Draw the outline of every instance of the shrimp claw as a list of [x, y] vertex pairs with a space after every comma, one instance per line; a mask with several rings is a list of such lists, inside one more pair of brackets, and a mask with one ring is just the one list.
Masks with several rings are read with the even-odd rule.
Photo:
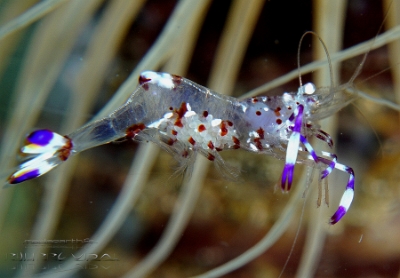
[[71, 140], [67, 137], [65, 137], [46, 129], [37, 130], [29, 134], [26, 139], [26, 144], [20, 150], [22, 154], [31, 156], [30, 159], [18, 166], [18, 170], [8, 177], [6, 186], [23, 182], [43, 175], [68, 158], [71, 152], [72, 146]]

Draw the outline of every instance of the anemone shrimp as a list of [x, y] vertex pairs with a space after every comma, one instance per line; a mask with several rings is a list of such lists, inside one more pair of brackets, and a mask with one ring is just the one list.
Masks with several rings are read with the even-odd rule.
[[[174, 123], [176, 122], [176, 118], [177, 116], [179, 117], [180, 108], [182, 107], [184, 111], [185, 110], [189, 110], [184, 113], [186, 113], [190, 110], [193, 111], [195, 109], [193, 104], [190, 105], [190, 109], [186, 106], [181, 106], [182, 102], [171, 108], [173, 108], [170, 113], [173, 115], [169, 114], [168, 113], [167, 117], [164, 117], [166, 114], [165, 110], [159, 119], [174, 119]], [[291, 126], [285, 135], [287, 140], [291, 137], [288, 135], [290, 135], [294, 133], [292, 129], [294, 129], [296, 125], [293, 124], [290, 119], [292, 114], [284, 114], [286, 118], [285, 119], [292, 123], [287, 123], [287, 126]], [[306, 146], [307, 151], [304, 150], [306, 149], [302, 149], [299, 157], [305, 161], [307, 161], [307, 166], [309, 161], [311, 163], [312, 163], [316, 162], [314, 160], [310, 160], [308, 156], [309, 154], [310, 148]], [[329, 141], [329, 137], [323, 135], [325, 134], [321, 132], [320, 133], [319, 129], [315, 129], [313, 132], [321, 137], [325, 138], [328, 143]], [[132, 131], [132, 136], [135, 136], [137, 131], [141, 130], [141, 126], [140, 125], [135, 128], [131, 128], [130, 131]], [[257, 144], [259, 144], [255, 141], [259, 141], [259, 140], [254, 141], [256, 139], [257, 134], [252, 133], [252, 135], [254, 135], [253, 142], [250, 142], [258, 149]], [[323, 163], [324, 167], [328, 169], [332, 169], [334, 167], [329, 165], [331, 162], [328, 163]], [[55, 136], [55, 138], [59, 138], [60, 141], [63, 146], [65, 142], [65, 140], [63, 136], [59, 137]], [[152, 138], [155, 138], [148, 135], [150, 137], [146, 137], [146, 133], [142, 135], [144, 136], [142, 140], [152, 140]], [[231, 142], [226, 143], [227, 145], [232, 147], [233, 148], [235, 147], [234, 140], [233, 138]], [[219, 153], [217, 152], [211, 152], [211, 155], [212, 155], [215, 156], [217, 161], [220, 159], [218, 157]], [[154, 123], [154, 125], [159, 124], [159, 126], [166, 124], [167, 126], [166, 128], [168, 129], [168, 122], [164, 123], [160, 122], [156, 123]], [[286, 159], [284, 150], [279, 155], [280, 158]], [[218, 126], [217, 124], [218, 130], [215, 132], [220, 132], [222, 120], [221, 121]], [[161, 145], [161, 141], [162, 143], [166, 143], [169, 146], [168, 144], [168, 140], [162, 141], [160, 140], [158, 141]], [[228, 128], [228, 133], [229, 135], [231, 131], [233, 135], [235, 132], [235, 130], [229, 130]], [[179, 152], [178, 153], [173, 150], [172, 149], [172, 153], [182, 155], [182, 154], [183, 153]], [[150, 82], [148, 85], [149, 87], [157, 85]], [[304, 94], [300, 89], [299, 94], [300, 95], [304, 97]], [[38, 134], [42, 136], [42, 140], [44, 135], [46, 135], [46, 132], [42, 132], [44, 133]], [[36, 136], [32, 135], [32, 137], [29, 137], [35, 141]], [[164, 71], [173, 72], [177, 72], [179, 71], [170, 70], [166, 70]], [[144, 75], [145, 79], [148, 79], [149, 75], [148, 77], [148, 73]], [[212, 124], [211, 120], [209, 124], [210, 128], [208, 129], [212, 129]], [[141, 75], [137, 73], [136, 74], [135, 78], [137, 81], [137, 77]], [[297, 117], [300, 113], [301, 108], [297, 111]], [[218, 109], [215, 110], [217, 111], [213, 111], [214, 115], [218, 113]], [[210, 154], [209, 152], [208, 152], [206, 153], [205, 153], [208, 158]], [[175, 79], [173, 78], [168, 78], [168, 75], [166, 79], [167, 80]], [[272, 118], [274, 119], [276, 124], [279, 124], [275, 121], [279, 118]], [[146, 82], [143, 82], [142, 86], [145, 86]], [[209, 95], [213, 98], [217, 95]], [[68, 153], [67, 152], [63, 152], [64, 156]], [[72, 158], [70, 162], [69, 160], [68, 163], [70, 163], [74, 160]], [[335, 163], [335, 165], [340, 166], [338, 165], [342, 165], [338, 163]], [[229, 128], [229, 124], [227, 121], [226, 124]], [[290, 152], [290, 153], [292, 156], [294, 152]], [[181, 79], [177, 78], [179, 79], [175, 80], [176, 82]], [[192, 115], [192, 118], [189, 117], [186, 117], [192, 119], [194, 116]], [[297, 129], [300, 126], [302, 125], [297, 125]], [[160, 75], [155, 75], [155, 77], [158, 77]], [[210, 88], [215, 87], [213, 86], [209, 86]], [[257, 114], [254, 115], [256, 116], [252, 115], [256, 118]], [[171, 118], [168, 118], [169, 115], [171, 115]], [[293, 160], [294, 159], [293, 157], [289, 157]], [[203, 108], [202, 112], [207, 110], [205, 110]], [[193, 147], [193, 144], [189, 142], [189, 145], [190, 143]], [[338, 189], [340, 185], [337, 185], [337, 187]], [[186, 75], [182, 74], [180, 75], [184, 76]], [[188, 81], [187, 82], [191, 84], [193, 84]], [[257, 112], [255, 110], [254, 112], [255, 114]], [[232, 123], [235, 123], [235, 121], [232, 121]], [[171, 138], [173, 140], [177, 138]], [[195, 141], [196, 141], [193, 137], [192, 139]], [[41, 168], [42, 171], [45, 168]], [[343, 187], [345, 187], [345, 184], [343, 184]], [[181, 149], [177, 147], [177, 149], [178, 149], [180, 150]], [[215, 89], [217, 91], [221, 91], [219, 90]], [[196, 176], [194, 173], [193, 176]], [[164, 146], [164, 147], [168, 148], [168, 147]], [[57, 159], [59, 158], [57, 155]], [[212, 157], [210, 155], [210, 157], [211, 159]], [[297, 143], [293, 144], [296, 145]], [[64, 150], [68, 150], [68, 147], [67, 149]], [[168, 109], [170, 108], [168, 107], [167, 107]], [[54, 134], [52, 133], [51, 133], [52, 135]], [[259, 133], [258, 136], [260, 136]], [[60, 154], [60, 152], [57, 153]], [[219, 81], [221, 80], [220, 78]], [[162, 87], [160, 90], [161, 91]], [[220, 90], [223, 91], [225, 90]], [[281, 100], [283, 99], [282, 97]], [[287, 112], [286, 110], [285, 113]], [[173, 146], [175, 143], [172, 145]], [[229, 144], [233, 143], [230, 145]], [[27, 150], [30, 148], [26, 149]]]

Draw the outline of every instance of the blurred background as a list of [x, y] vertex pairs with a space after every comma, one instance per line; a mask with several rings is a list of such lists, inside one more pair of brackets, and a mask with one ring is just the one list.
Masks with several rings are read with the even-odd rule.
[[[284, 195], [276, 186], [282, 172], [283, 162], [271, 157], [235, 150], [220, 153], [228, 163], [240, 170], [240, 181], [232, 182], [224, 178], [211, 162], [197, 161], [191, 180], [174, 174], [179, 165], [169, 154], [150, 144], [140, 145], [131, 141], [116, 142], [85, 151], [43, 177], [0, 191], [0, 277], [152, 277], [186, 277], [204, 274], [242, 255], [228, 267], [206, 277], [400, 277], [400, 229], [399, 190], [400, 140], [398, 112], [374, 101], [360, 98], [320, 125], [333, 137], [338, 161], [353, 168], [356, 175], [355, 199], [347, 215], [333, 227], [327, 222], [336, 209], [348, 178], [348, 174], [335, 171], [329, 178], [329, 207], [323, 203], [317, 208], [317, 182], [316, 171], [298, 166], [292, 191]], [[0, 0], [0, 171], [4, 181], [18, 163], [18, 151], [27, 133], [38, 128], [47, 128], [66, 135], [86, 122], [106, 116], [125, 102], [136, 86], [139, 73], [144, 70], [165, 71], [181, 75], [218, 92], [239, 97], [264, 84], [271, 84], [271, 90], [256, 92], [260, 95], [277, 95], [298, 90], [298, 74], [279, 85], [268, 83], [297, 69], [298, 47], [301, 36], [308, 30], [315, 30], [326, 44], [330, 55], [376, 37], [386, 14], [388, 15], [380, 34], [398, 24], [400, 1], [283, 1], [237, 0], [233, 1], [113, 0], [64, 1]], [[396, 103], [398, 96], [399, 45], [384, 42], [383, 47], [370, 51], [354, 86], [369, 95]], [[306, 35], [300, 50], [301, 66], [320, 59], [326, 62], [311, 73], [302, 74], [303, 82], [312, 81], [319, 87], [330, 86], [327, 59], [318, 40]], [[358, 56], [333, 65], [334, 85], [346, 84], [362, 60], [363, 49]], [[250, 259], [242, 256], [254, 245], [259, 248]], [[366, 50], [377, 44], [369, 42]]]

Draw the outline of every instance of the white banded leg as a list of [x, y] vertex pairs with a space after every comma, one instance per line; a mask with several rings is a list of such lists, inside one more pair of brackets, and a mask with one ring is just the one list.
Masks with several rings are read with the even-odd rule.
[[286, 156], [285, 165], [282, 173], [281, 186], [282, 191], [289, 191], [291, 187], [293, 180], [294, 166], [296, 162], [298, 154], [301, 136], [301, 132], [303, 116], [303, 109], [304, 109], [303, 105], [298, 105], [295, 111], [294, 116], [294, 125], [292, 133], [289, 139], [287, 148], [286, 152]]

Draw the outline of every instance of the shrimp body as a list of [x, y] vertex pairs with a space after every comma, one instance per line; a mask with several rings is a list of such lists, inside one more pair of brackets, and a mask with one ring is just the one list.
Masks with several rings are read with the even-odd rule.
[[195, 153], [200, 153], [223, 168], [226, 166], [219, 152], [224, 150], [241, 148], [252, 152], [271, 155], [285, 161], [281, 184], [283, 192], [290, 190], [293, 178], [294, 164], [299, 163], [317, 163], [324, 168], [321, 174], [321, 179], [326, 178], [334, 168], [349, 173], [350, 178], [338, 209], [329, 222], [332, 224], [338, 222], [348, 210], [354, 195], [354, 174], [352, 169], [337, 162], [336, 155], [325, 152], [316, 153], [306, 137], [314, 136], [326, 142], [331, 147], [333, 143], [329, 135], [317, 128], [313, 121], [324, 116], [318, 115], [318, 111], [322, 111], [320, 103], [321, 96], [311, 83], [301, 86], [297, 93], [285, 93], [281, 96], [269, 97], [255, 97], [241, 101], [235, 98], [219, 94], [180, 76], [146, 71], [139, 76], [139, 85], [125, 104], [107, 117], [84, 126], [69, 135], [63, 136], [48, 130], [36, 130], [26, 137], [26, 145], [21, 150], [22, 154], [34, 156], [20, 165], [15, 173], [8, 178], [8, 184], [16, 184], [42, 175], [64, 161], [70, 156], [87, 149], [122, 138], [151, 141], [168, 151], [179, 161], [185, 163]]

